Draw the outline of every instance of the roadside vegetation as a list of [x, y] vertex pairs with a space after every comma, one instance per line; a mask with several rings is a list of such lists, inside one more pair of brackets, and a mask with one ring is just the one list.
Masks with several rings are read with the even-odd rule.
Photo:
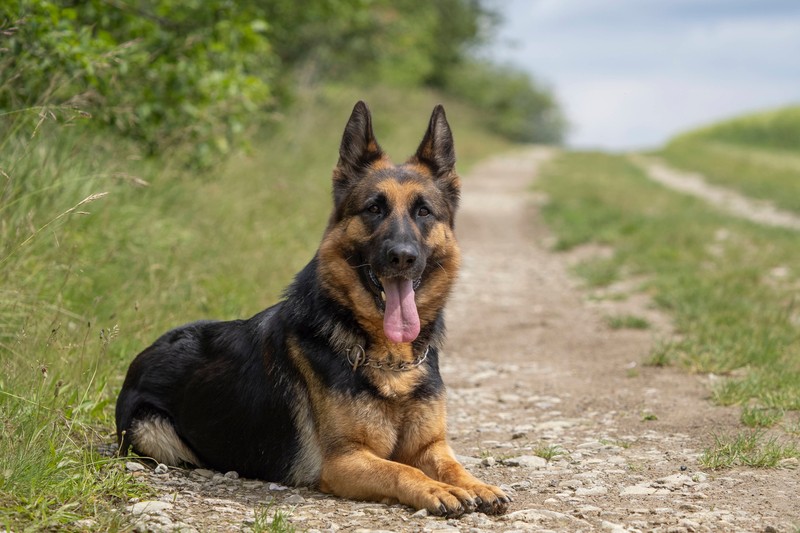
[[[728, 464], [775, 465], [781, 458], [796, 457], [797, 447], [792, 435], [800, 406], [800, 236], [794, 231], [764, 227], [719, 213], [699, 200], [670, 191], [651, 181], [625, 157], [600, 153], [564, 153], [545, 169], [538, 185], [551, 199], [544, 209], [544, 216], [558, 238], [556, 248], [565, 250], [590, 242], [613, 248], [613, 256], [588, 260], [575, 268], [589, 285], [605, 286], [631, 277], [642, 280], [640, 289], [650, 294], [656, 304], [673, 318], [677, 334], [674, 339], [661, 339], [651, 356], [650, 364], [680, 366], [690, 372], [715, 374], [721, 378], [711, 392], [713, 401], [722, 405], [742, 405], [742, 424], [755, 430], [744, 430], [743, 436], [717, 438], [719, 445], [707, 452], [705, 461], [717, 467]], [[724, 446], [732, 453], [746, 443], [749, 454], [763, 449], [770, 459], [752, 458], [752, 454], [725, 461], [715, 450]], [[765, 439], [764, 427], [780, 433], [780, 440], [765, 441], [764, 446], [756, 446], [751, 439]]]
[[734, 188], [744, 194], [758, 199], [767, 200], [784, 209], [800, 212], [800, 122], [800, 107], [795, 106], [736, 118], [683, 134], [671, 141], [659, 153], [671, 164], [682, 169], [700, 172], [710, 182]]
[[[508, 90], [526, 102], [509, 126], [495, 120], [491, 107], [505, 104], [473, 87], [470, 95], [451, 90], [473, 50], [490, 37], [493, 15], [478, 2], [455, 0], [434, 3], [414, 1], [311, 0], [298, 10], [293, 2], [175, 2], [171, 0], [140, 2], [13, 0], [0, 5], [0, 529], [19, 531], [53, 529], [129, 530], [131, 525], [123, 509], [130, 497], [148, 497], [149, 489], [126, 473], [123, 462], [98, 455], [96, 446], [114, 441], [114, 402], [130, 360], [163, 331], [196, 318], [246, 318], [276, 301], [295, 273], [313, 256], [330, 209], [330, 178], [343, 128], [355, 101], [362, 98], [372, 106], [378, 139], [398, 159], [414, 153], [433, 105], [444, 102], [455, 135], [460, 168], [527, 137], [515, 130], [546, 116], [551, 141], [559, 141], [564, 125], [554, 98], [528, 78], [507, 69]], [[503, 76], [490, 81], [501, 90]]]

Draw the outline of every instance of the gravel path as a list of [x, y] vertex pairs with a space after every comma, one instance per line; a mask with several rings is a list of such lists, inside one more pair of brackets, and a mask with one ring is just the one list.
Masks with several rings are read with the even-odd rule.
[[800, 216], [790, 212], [779, 209], [770, 202], [761, 200], [755, 200], [728, 188], [709, 184], [701, 174], [677, 170], [670, 167], [660, 160], [637, 155], [631, 156], [631, 160], [646, 172], [649, 178], [671, 189], [700, 198], [713, 205], [735, 216], [749, 220], [760, 224], [796, 230], [800, 230]]
[[[149, 502], [129, 502], [125, 512], [140, 530], [220, 531], [255, 530], [257, 519], [280, 509], [299, 530], [320, 531], [653, 531], [676, 532], [711, 531], [796, 531], [800, 518], [797, 500], [800, 484], [796, 461], [774, 470], [734, 469], [719, 472], [703, 471], [697, 459], [713, 434], [738, 430], [738, 410], [713, 406], [707, 401], [709, 377], [640, 366], [655, 340], [670, 335], [670, 322], [651, 308], [632, 282], [611, 287], [602, 294], [587, 294], [567, 272], [572, 261], [608, 250], [587, 247], [568, 254], [555, 254], [546, 246], [553, 240], [537, 216], [538, 197], [528, 191], [539, 165], [553, 155], [551, 151], [536, 149], [485, 162], [467, 177], [458, 228], [464, 254], [462, 278], [448, 311], [449, 341], [442, 368], [449, 393], [449, 431], [452, 444], [466, 466], [480, 478], [502, 486], [516, 498], [507, 515], [495, 518], [476, 513], [452, 520], [430, 517], [403, 507], [340, 500], [308, 489], [296, 489], [202, 470], [156, 473], [147, 468], [131, 474], [149, 481], [160, 495]], [[609, 329], [607, 315], [634, 313], [655, 325], [649, 330]]]

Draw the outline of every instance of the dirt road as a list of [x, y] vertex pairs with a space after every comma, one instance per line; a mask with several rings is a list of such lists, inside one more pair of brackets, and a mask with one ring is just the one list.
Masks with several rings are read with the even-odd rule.
[[[516, 499], [505, 517], [472, 514], [448, 520], [425, 516], [403, 507], [345, 501], [304, 489], [291, 489], [262, 482], [228, 478], [209, 472], [136, 473], [159, 490], [158, 504], [150, 512], [145, 501], [128, 508], [143, 527], [186, 530], [246, 530], [257, 528], [256, 519], [282, 509], [299, 530], [334, 531], [671, 531], [795, 531], [800, 523], [800, 473], [789, 464], [774, 470], [737, 469], [705, 472], [697, 462], [701, 451], [712, 442], [712, 432], [725, 433], [738, 429], [738, 409], [714, 407], [707, 401], [709, 377], [641, 366], [655, 340], [670, 334], [669, 321], [652, 309], [631, 282], [606, 289], [614, 298], [599, 298], [585, 291], [569, 273], [569, 263], [587, 255], [609, 251], [592, 247], [557, 255], [547, 247], [552, 238], [540, 220], [531, 187], [538, 167], [553, 153], [536, 149], [486, 162], [466, 177], [458, 231], [464, 255], [462, 277], [448, 311], [449, 339], [442, 366], [449, 393], [449, 433], [457, 453], [476, 476], [508, 488]], [[654, 326], [646, 330], [610, 329], [606, 316], [627, 312], [646, 317]], [[274, 497], [275, 507], [261, 511]]]

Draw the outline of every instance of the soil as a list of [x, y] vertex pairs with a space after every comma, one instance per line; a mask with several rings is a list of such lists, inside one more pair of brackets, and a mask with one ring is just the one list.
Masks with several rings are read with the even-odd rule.
[[[636, 291], [636, 279], [592, 294], [569, 274], [572, 262], [609, 251], [591, 246], [568, 253], [555, 253], [550, 247], [553, 239], [537, 213], [543, 199], [531, 191], [539, 167], [554, 153], [544, 149], [534, 149], [484, 162], [466, 177], [457, 229], [464, 256], [462, 276], [448, 308], [449, 340], [441, 369], [448, 387], [450, 443], [469, 470], [482, 479], [502, 486], [515, 498], [507, 514], [496, 518], [473, 512], [458, 519], [435, 518], [405, 507], [342, 500], [308, 489], [297, 489], [200, 470], [156, 472], [146, 469], [132, 474], [152, 484], [158, 495], [148, 502], [129, 502], [126, 512], [139, 530], [256, 530], [279, 509], [299, 531], [670, 531], [797, 531], [800, 521], [798, 462], [788, 460], [778, 469], [735, 468], [717, 471], [704, 470], [697, 460], [714, 436], [740, 430], [739, 409], [714, 406], [708, 400], [709, 386], [714, 377], [643, 365], [655, 343], [672, 335], [669, 320], [652, 308], [646, 296]], [[622, 313], [648, 318], [649, 329], [613, 329], [606, 318]]]

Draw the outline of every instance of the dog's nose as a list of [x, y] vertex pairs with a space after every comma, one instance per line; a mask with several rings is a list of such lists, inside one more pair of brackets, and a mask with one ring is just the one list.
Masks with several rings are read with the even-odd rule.
[[387, 253], [389, 262], [395, 267], [400, 269], [404, 269], [412, 267], [418, 259], [419, 255], [418, 250], [412, 244], [396, 244], [390, 248]]

